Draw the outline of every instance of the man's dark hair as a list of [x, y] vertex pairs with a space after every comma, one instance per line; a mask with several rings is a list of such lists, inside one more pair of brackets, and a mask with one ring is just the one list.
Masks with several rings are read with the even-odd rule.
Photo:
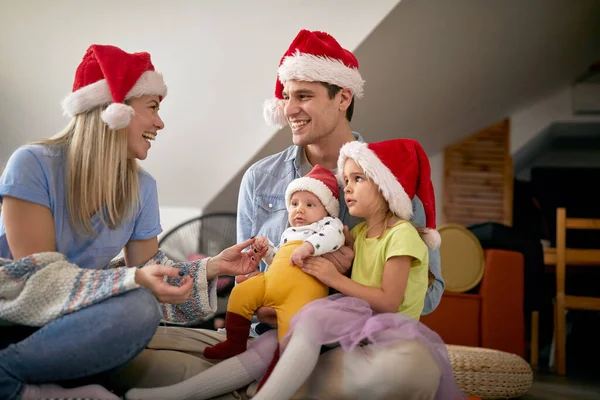
[[[336, 85], [323, 82], [319, 82], [328, 90], [328, 95], [330, 99], [332, 99], [339, 93], [342, 88], [341, 87]], [[346, 112], [346, 118], [350, 123], [352, 118], [354, 109], [354, 95], [350, 104]]]

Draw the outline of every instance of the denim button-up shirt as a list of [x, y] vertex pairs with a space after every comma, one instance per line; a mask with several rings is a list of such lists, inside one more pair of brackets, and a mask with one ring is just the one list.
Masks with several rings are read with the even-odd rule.
[[[291, 146], [282, 152], [266, 157], [252, 165], [244, 174], [239, 191], [237, 222], [237, 243], [244, 241], [253, 236], [264, 236], [271, 240], [275, 246], [278, 246], [282, 234], [289, 225], [285, 200], [285, 192], [288, 185], [292, 180], [300, 177], [301, 166], [300, 147], [296, 146]], [[435, 277], [433, 285], [426, 297], [423, 313], [425, 315], [433, 311], [439, 303], [444, 289], [444, 282], [441, 275], [439, 249], [433, 250], [429, 250], [430, 269]], [[340, 188], [340, 213], [339, 217], [350, 229], [363, 220], [349, 214], [344, 198], [343, 188]], [[425, 214], [422, 202], [416, 196], [413, 200], [413, 222], [418, 225], [425, 226]], [[356, 139], [364, 143], [363, 139], [358, 133], [352, 132]], [[266, 264], [261, 263], [260, 270], [265, 271]]]

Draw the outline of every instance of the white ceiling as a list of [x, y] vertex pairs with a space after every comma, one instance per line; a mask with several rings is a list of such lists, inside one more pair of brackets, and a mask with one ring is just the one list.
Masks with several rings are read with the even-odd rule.
[[365, 101], [357, 104], [354, 127], [373, 140], [404, 136], [418, 138], [430, 154], [434, 154], [460, 139], [511, 114], [562, 87], [570, 84], [583, 74], [592, 63], [600, 58], [600, 0], [529, 0], [525, 1], [459, 0], [441, 2], [434, 0], [405, 0], [399, 4], [356, 51], [365, 80]]

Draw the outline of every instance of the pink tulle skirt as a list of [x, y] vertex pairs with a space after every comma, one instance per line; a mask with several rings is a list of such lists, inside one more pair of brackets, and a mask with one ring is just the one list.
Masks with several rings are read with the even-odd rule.
[[313, 301], [302, 308], [291, 320], [289, 333], [282, 339], [282, 344], [288, 343], [295, 327], [304, 323], [310, 323], [315, 329], [314, 336], [320, 345], [326, 345], [339, 344], [345, 352], [349, 352], [358, 346], [368, 344], [383, 346], [388, 346], [401, 341], [417, 341], [428, 349], [433, 359], [439, 367], [441, 374], [436, 400], [446, 399], [451, 400], [467, 398], [458, 388], [451, 366], [446, 345], [438, 335], [424, 324], [404, 315], [397, 313], [386, 313], [378, 314], [374, 312], [366, 301], [356, 298], [336, 294], [331, 296]]

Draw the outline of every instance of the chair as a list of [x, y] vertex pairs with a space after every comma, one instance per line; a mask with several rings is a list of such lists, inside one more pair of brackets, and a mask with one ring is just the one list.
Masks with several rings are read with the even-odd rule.
[[222, 250], [236, 244], [236, 213], [226, 212], [217, 212], [203, 215], [184, 222], [174, 228], [159, 240], [159, 246], [169, 258], [175, 261], [187, 261], [192, 257], [201, 256], [205, 257], [218, 255]]
[[574, 218], [567, 218], [566, 208], [557, 208], [556, 237], [556, 287], [555, 310], [555, 350], [558, 375], [564, 376], [566, 372], [566, 318], [565, 313], [566, 309], [589, 310], [600, 310], [600, 298], [569, 295], [565, 295], [566, 265], [587, 266], [600, 266], [600, 249], [566, 249], [566, 229], [577, 230], [600, 230], [600, 219]]
[[523, 301], [524, 297], [524, 258], [520, 252], [496, 249], [483, 250], [475, 236], [465, 228], [454, 224], [447, 224], [439, 227], [442, 243], [440, 253], [442, 268], [442, 275], [446, 281], [446, 289], [437, 308], [430, 314], [422, 316], [420, 320], [438, 334], [446, 344], [487, 348], [515, 354], [523, 358], [525, 353]]

